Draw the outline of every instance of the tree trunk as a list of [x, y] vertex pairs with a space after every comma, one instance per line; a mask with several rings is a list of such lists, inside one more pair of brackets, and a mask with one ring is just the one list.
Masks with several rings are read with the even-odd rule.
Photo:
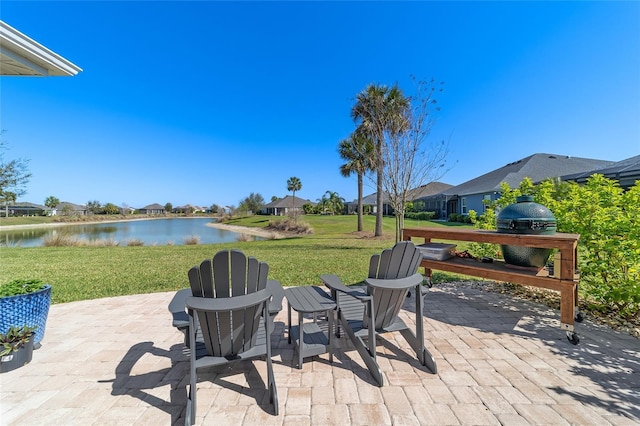
[[404, 211], [395, 210], [395, 214], [396, 232], [395, 239], [396, 243], [402, 240], [402, 231], [404, 227]]
[[358, 217], [357, 224], [357, 228], [358, 232], [363, 231], [363, 193], [362, 195], [363, 189], [363, 178], [362, 173], [358, 173], [358, 177], [357, 181], [358, 187], [358, 200], [357, 213]]
[[384, 165], [382, 155], [382, 141], [380, 140], [377, 144], [377, 157], [378, 161], [377, 168], [377, 202], [376, 200], [377, 208], [376, 217], [375, 234], [373, 234], [377, 237], [383, 235], [382, 229], [383, 211], [383, 181]]

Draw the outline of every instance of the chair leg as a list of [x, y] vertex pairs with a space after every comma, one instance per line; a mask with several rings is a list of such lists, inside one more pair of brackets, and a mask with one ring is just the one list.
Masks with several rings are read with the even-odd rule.
[[436, 374], [437, 372], [437, 368], [436, 363], [431, 353], [425, 348], [423, 341], [421, 342], [411, 330], [407, 329], [404, 329], [399, 331], [415, 352], [420, 363], [426, 367], [431, 373]]
[[185, 413], [185, 426], [190, 426], [195, 424], [195, 399], [196, 387], [191, 384], [189, 389], [186, 408]]
[[273, 370], [271, 357], [267, 357], [266, 361], [267, 365], [267, 374], [269, 398], [270, 401], [273, 405], [274, 411], [274, 415], [278, 416], [278, 403], [277, 392]]
[[[382, 372], [375, 359], [375, 353], [376, 347], [375, 334], [373, 342], [369, 342], [368, 348], [362, 339], [356, 336], [346, 320], [342, 319], [343, 323], [343, 329], [353, 343], [361, 358], [364, 362], [372, 376], [381, 388], [384, 384], [384, 380]], [[370, 355], [373, 351], [374, 356]]]

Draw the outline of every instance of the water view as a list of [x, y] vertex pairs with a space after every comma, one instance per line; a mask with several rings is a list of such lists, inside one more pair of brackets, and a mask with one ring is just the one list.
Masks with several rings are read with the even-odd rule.
[[74, 224], [52, 227], [46, 227], [0, 231], [0, 247], [35, 247], [44, 245], [44, 240], [59, 235], [63, 235], [80, 240], [112, 240], [117, 242], [121, 245], [126, 245], [131, 241], [141, 241], [145, 246], [154, 245], [165, 245], [169, 244], [184, 245], [186, 240], [197, 236], [199, 244], [211, 244], [237, 241], [240, 234], [230, 231], [214, 228], [206, 225], [212, 222], [212, 218], [175, 218], [173, 219], [131, 220], [122, 222], [85, 224]]

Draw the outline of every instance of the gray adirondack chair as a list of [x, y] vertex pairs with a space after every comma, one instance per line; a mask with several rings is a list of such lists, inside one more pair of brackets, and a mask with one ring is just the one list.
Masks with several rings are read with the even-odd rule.
[[[184, 334], [184, 340], [185, 346], [190, 347], [189, 338], [189, 317], [186, 305], [186, 299], [191, 296], [202, 296], [202, 292], [198, 286], [196, 295], [191, 288], [182, 289], [177, 291], [168, 305], [168, 309], [172, 315], [172, 325]], [[271, 297], [269, 305], [269, 314], [270, 328], [273, 333], [274, 329], [275, 316], [281, 311], [283, 307], [282, 303], [284, 298], [284, 290], [280, 282], [276, 280], [267, 280], [266, 287], [271, 292]]]
[[186, 425], [195, 423], [197, 373], [200, 369], [232, 362], [266, 357], [269, 400], [273, 404], [274, 414], [278, 415], [278, 400], [272, 365], [270, 337], [272, 329], [269, 312], [272, 292], [267, 286], [268, 265], [252, 257], [246, 257], [242, 252], [235, 250], [225, 250], [217, 253], [212, 259], [208, 259], [190, 269], [188, 274], [193, 296], [186, 297], [185, 304], [189, 313], [190, 383], [185, 420]]
[[[422, 313], [423, 309], [423, 298], [429, 290], [422, 285], [423, 278], [417, 271], [422, 259], [420, 251], [408, 240], [396, 244], [393, 248], [384, 250], [381, 254], [371, 257], [368, 277], [365, 281], [365, 286], [345, 286], [337, 276], [332, 274], [322, 275], [321, 279], [331, 291], [332, 296], [337, 302], [338, 321], [354, 345], [379, 387], [384, 385], [383, 375], [376, 359], [376, 336], [380, 333], [399, 331], [417, 354], [418, 361], [434, 374], [438, 371], [435, 360], [424, 344], [424, 334]], [[412, 331], [398, 315], [404, 301], [410, 291], [416, 295], [416, 333]]]

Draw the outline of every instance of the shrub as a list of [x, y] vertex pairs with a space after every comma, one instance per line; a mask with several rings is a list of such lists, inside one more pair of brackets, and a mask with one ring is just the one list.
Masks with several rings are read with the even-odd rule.
[[300, 221], [295, 220], [290, 218], [285, 218], [277, 221], [270, 220], [269, 225], [265, 228], [273, 230], [277, 232], [283, 232], [292, 234], [303, 235], [312, 234], [313, 230], [308, 223]]
[[421, 212], [406, 212], [405, 214], [405, 218], [410, 219], [425, 221], [432, 220], [438, 217], [437, 212], [429, 211], [423, 211]]
[[640, 180], [625, 193], [617, 182], [605, 178], [601, 175], [593, 175], [584, 186], [571, 185], [569, 197], [561, 202], [556, 214], [561, 221], [561, 230], [581, 234], [580, 245], [586, 249], [580, 258], [581, 284], [583, 291], [597, 301], [627, 316], [637, 315], [640, 310], [640, 219]]
[[239, 234], [236, 239], [239, 242], [249, 242], [254, 240], [255, 239], [253, 236], [246, 234]]
[[144, 244], [145, 243], [141, 240], [137, 239], [131, 239], [129, 240], [128, 240], [126, 245], [129, 246], [143, 246]]
[[56, 233], [43, 238], [43, 246], [48, 247], [63, 247], [78, 246], [80, 241], [76, 238], [65, 234], [60, 233]]
[[[632, 317], [640, 313], [640, 220], [640, 180], [625, 193], [616, 181], [608, 179], [601, 175], [595, 174], [589, 178], [584, 186], [550, 179], [534, 186], [529, 179], [523, 179], [519, 188], [511, 189], [506, 183], [501, 186], [501, 197], [492, 205], [503, 207], [514, 202], [518, 195], [534, 195], [534, 200], [550, 209], [556, 218], [558, 231], [563, 232], [580, 234], [579, 246], [580, 250], [579, 266], [581, 275], [580, 282], [580, 290], [588, 299], [599, 304], [601, 309], [618, 311], [622, 317]], [[495, 229], [495, 218], [492, 229]]]
[[184, 242], [185, 245], [198, 245], [200, 242], [200, 237], [196, 235], [192, 235], [188, 237], [185, 237]]

